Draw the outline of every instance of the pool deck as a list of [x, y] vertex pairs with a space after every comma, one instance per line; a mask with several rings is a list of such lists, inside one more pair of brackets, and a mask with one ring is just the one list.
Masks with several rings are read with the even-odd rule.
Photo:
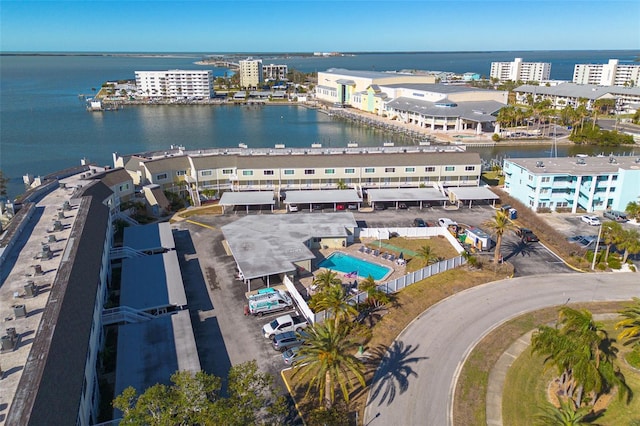
[[[406, 274], [406, 265], [398, 265], [395, 261], [391, 262], [383, 259], [381, 257], [370, 254], [363, 253], [359, 251], [360, 247], [372, 242], [376, 242], [376, 239], [363, 239], [362, 243], [355, 243], [348, 246], [337, 249], [327, 249], [313, 250], [317, 257], [312, 261], [315, 268], [319, 262], [335, 252], [342, 252], [363, 260], [390, 268], [393, 271], [383, 280], [378, 282], [390, 281]], [[313, 275], [310, 274], [304, 277], [300, 278], [300, 282], [305, 288], [309, 296], [313, 294], [311, 288], [315, 274], [322, 271], [324, 268], [313, 270]], [[345, 273], [337, 272], [337, 275], [345, 284], [353, 282], [354, 278], [347, 278]], [[387, 251], [382, 247], [381, 253]]]

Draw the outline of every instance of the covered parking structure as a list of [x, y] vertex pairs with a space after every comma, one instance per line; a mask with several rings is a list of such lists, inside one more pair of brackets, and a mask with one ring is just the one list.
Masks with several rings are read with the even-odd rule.
[[368, 189], [367, 194], [369, 202], [375, 209], [375, 203], [380, 203], [385, 204], [390, 203], [394, 203], [397, 210], [401, 202], [417, 202], [420, 208], [427, 207], [432, 204], [441, 203], [445, 203], [449, 199], [438, 190], [433, 188], [397, 188], [395, 189]]
[[457, 187], [453, 188], [451, 187], [447, 189], [449, 196], [450, 203], [456, 203], [459, 205], [468, 202], [471, 209], [473, 201], [482, 201], [491, 202], [495, 208], [495, 201], [499, 200], [499, 196], [494, 193], [487, 187]]
[[270, 206], [270, 210], [273, 211], [275, 203], [274, 192], [272, 191], [246, 191], [241, 192], [224, 192], [218, 204], [224, 208], [228, 206], [245, 206], [246, 212], [248, 214], [250, 206]]
[[238, 269], [238, 278], [247, 284], [247, 291], [251, 291], [251, 280], [260, 278], [268, 288], [273, 280], [281, 281], [286, 274], [292, 281], [298, 273], [312, 270], [312, 260], [316, 258], [312, 250], [322, 247], [340, 248], [353, 242], [353, 237], [357, 224], [352, 213], [347, 212], [321, 213], [311, 215], [264, 215], [256, 217], [246, 217], [223, 226], [222, 230], [230, 253], [234, 258]]
[[311, 190], [287, 191], [284, 202], [290, 211], [290, 206], [295, 205], [308, 205], [309, 210], [313, 210], [313, 205], [318, 204], [333, 204], [333, 210], [336, 211], [339, 205], [349, 204], [356, 205], [359, 210], [363, 198], [360, 197], [355, 189], [347, 189], [345, 190]]

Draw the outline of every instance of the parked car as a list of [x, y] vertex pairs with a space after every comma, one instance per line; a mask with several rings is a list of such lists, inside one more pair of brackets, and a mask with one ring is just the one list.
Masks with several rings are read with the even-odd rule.
[[346, 208], [345, 204], [336, 204], [336, 210], [341, 211], [345, 210]]
[[292, 212], [297, 212], [298, 210], [298, 206], [295, 204], [289, 204], [289, 211]]
[[286, 350], [282, 353], [282, 357], [285, 364], [290, 365], [291, 365], [296, 357], [297, 357], [300, 346], [299, 345], [290, 348]]
[[581, 215], [581, 220], [586, 223], [593, 226], [599, 226], [601, 223], [600, 219], [596, 216], [587, 215], [583, 215], [582, 217]]
[[398, 206], [399, 209], [408, 209], [408, 207], [406, 203], [399, 203]]
[[521, 238], [523, 242], [538, 242], [539, 240], [535, 233], [529, 229], [525, 228], [520, 228], [516, 231], [516, 235]]
[[629, 220], [628, 219], [625, 213], [617, 211], [611, 210], [607, 210], [603, 212], [603, 217], [618, 222], [626, 222]]
[[347, 205], [347, 208], [350, 210], [358, 210], [358, 204], [352, 203], [351, 203]]
[[301, 345], [303, 341], [297, 333], [292, 331], [276, 334], [272, 339], [272, 345], [275, 350], [282, 352], [293, 347]]
[[458, 224], [454, 221], [448, 218], [439, 218], [438, 221], [438, 225], [441, 227], [445, 227], [454, 226]]
[[386, 205], [383, 203], [379, 203], [379, 202], [374, 204], [374, 210], [384, 210], [386, 209]]
[[302, 316], [297, 316], [285, 315], [275, 319], [269, 323], [265, 324], [263, 327], [263, 333], [265, 337], [271, 339], [278, 334], [280, 334], [291, 331], [301, 332], [308, 324], [307, 320]]
[[425, 221], [423, 219], [419, 218], [415, 218], [413, 222], [413, 226], [416, 227], [427, 227], [427, 225]]

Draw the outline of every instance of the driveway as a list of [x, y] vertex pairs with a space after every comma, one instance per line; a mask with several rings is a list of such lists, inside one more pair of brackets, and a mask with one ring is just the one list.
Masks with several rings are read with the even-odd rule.
[[489, 332], [508, 320], [527, 312], [547, 307], [579, 302], [612, 301], [628, 300], [639, 295], [638, 274], [632, 273], [578, 274], [579, 273], [530, 276], [495, 282], [476, 287], [454, 295], [427, 310], [404, 330], [388, 351], [376, 374], [371, 387], [363, 424], [372, 425], [452, 425], [451, 412], [456, 382], [464, 361], [476, 344]]

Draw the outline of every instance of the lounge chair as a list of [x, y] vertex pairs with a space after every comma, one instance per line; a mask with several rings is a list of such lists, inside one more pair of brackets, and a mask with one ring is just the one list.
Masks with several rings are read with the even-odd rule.
[[393, 262], [396, 258], [394, 254], [390, 254], [387, 260], [390, 260], [388, 261]]
[[374, 250], [373, 252], [373, 256], [378, 256], [380, 255], [380, 251], [378, 250]]
[[366, 247], [365, 249], [365, 253], [367, 254], [371, 253], [372, 250], [370, 248]]
[[360, 246], [358, 250], [360, 252], [364, 253], [366, 249], [365, 246]]
[[389, 255], [388, 253], [383, 253], [381, 257], [383, 259], [387, 260]]

